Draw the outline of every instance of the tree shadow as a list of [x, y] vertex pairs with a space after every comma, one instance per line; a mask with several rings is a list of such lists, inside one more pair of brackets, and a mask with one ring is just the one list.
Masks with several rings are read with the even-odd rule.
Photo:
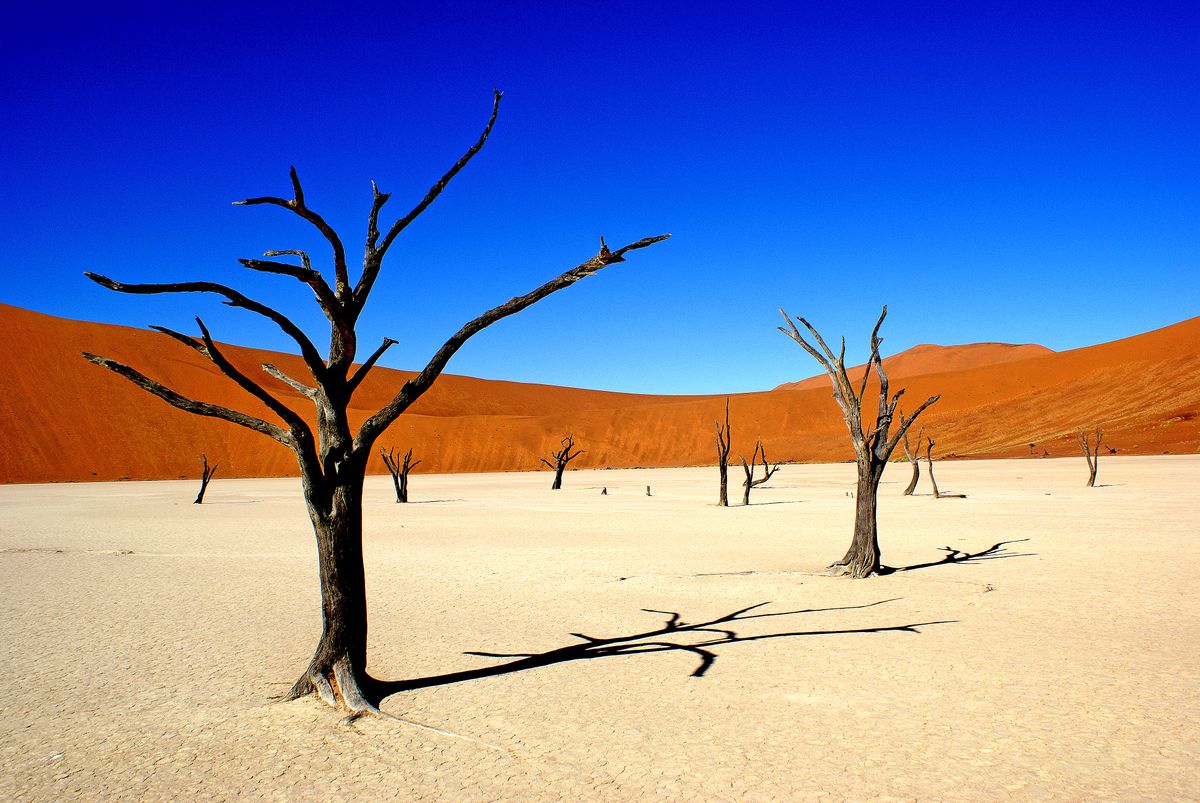
[[966, 552], [947, 546], [940, 549], [948, 553], [941, 560], [901, 567], [894, 567], [882, 566], [878, 573], [882, 575], [946, 565], [968, 563], [1017, 557], [1033, 556], [1038, 553], [1027, 553], [1013, 552], [1006, 549], [1007, 545], [1031, 540], [1028, 538], [999, 542], [986, 549], [973, 553]]
[[[568, 634], [581, 642], [541, 652], [496, 653], [472, 650], [464, 654], [492, 658], [513, 659], [497, 665], [404, 680], [390, 681], [372, 680], [372, 692], [377, 700], [403, 692], [499, 676], [569, 662], [610, 657], [665, 652], [687, 652], [697, 657], [699, 663], [689, 675], [702, 678], [718, 659], [716, 648], [728, 645], [786, 638], [900, 632], [920, 633], [919, 627], [951, 623], [956, 620], [928, 621], [889, 626], [820, 630], [795, 630], [755, 635], [741, 635], [731, 626], [749, 620], [868, 608], [895, 601], [889, 599], [862, 605], [815, 609], [751, 613], [771, 603], [758, 603], [706, 621], [686, 623], [678, 612], [641, 609], [646, 612], [666, 615], [667, 619], [661, 626], [632, 634], [601, 638], [575, 632]], [[682, 637], [698, 634], [699, 639], [685, 641]]]

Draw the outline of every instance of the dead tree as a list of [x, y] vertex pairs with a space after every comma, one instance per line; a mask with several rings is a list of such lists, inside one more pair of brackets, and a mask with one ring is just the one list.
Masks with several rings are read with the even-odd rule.
[[626, 254], [666, 239], [668, 235], [645, 238], [611, 251], [601, 238], [599, 253], [530, 291], [479, 315], [450, 336], [420, 372], [402, 384], [392, 399], [353, 430], [347, 412], [354, 394], [379, 358], [394, 341], [386, 338], [361, 365], [354, 365], [358, 347], [355, 328], [389, 250], [400, 234], [429, 206], [484, 145], [499, 113], [501, 94], [496, 91], [490, 118], [476, 142], [438, 179], [416, 205], [382, 232], [378, 226], [380, 213], [390, 196], [373, 187], [361, 275], [352, 283], [342, 240], [325, 218], [309, 207], [295, 168], [291, 170], [292, 197], [260, 197], [239, 201], [238, 205], [281, 207], [311, 225], [330, 247], [333, 275], [332, 287], [303, 250], [267, 251], [266, 257], [294, 256], [299, 262], [254, 259], [240, 260], [247, 269], [292, 277], [309, 287], [330, 325], [328, 354], [324, 358], [310, 339], [288, 316], [223, 284], [206, 281], [154, 284], [126, 284], [91, 272], [85, 275], [110, 290], [132, 294], [211, 293], [224, 297], [226, 305], [246, 309], [272, 321], [296, 342], [311, 378], [297, 379], [268, 364], [262, 370], [314, 404], [316, 427], [226, 357], [198, 318], [200, 336], [194, 337], [162, 327], [154, 328], [213, 362], [228, 377], [269, 410], [281, 423], [186, 397], [129, 367], [106, 357], [85, 353], [85, 359], [116, 373], [181, 410], [226, 421], [270, 437], [294, 452], [302, 479], [303, 493], [315, 534], [321, 593], [322, 629], [315, 651], [284, 700], [314, 694], [333, 705], [343, 704], [354, 716], [378, 712], [379, 683], [367, 674], [368, 625], [362, 542], [363, 488], [366, 469], [376, 441], [394, 421], [430, 388], [451, 358], [475, 333], [625, 258]]
[[[936, 442], [932, 438], [928, 438], [926, 448], [926, 457], [928, 472], [932, 487], [932, 491], [934, 499], [953, 498], [966, 498], [966, 494], [946, 494], [940, 493], [934, 474], [932, 456], [932, 449]], [[918, 439], [918, 450], [920, 447], [920, 442]]]
[[1094, 443], [1089, 442], [1089, 438], [1082, 427], [1078, 431], [1077, 439], [1088, 465], [1089, 475], [1086, 487], [1094, 487], [1098, 470], [1098, 461], [1103, 433], [1101, 429], [1097, 427], [1094, 434]]
[[[739, 458], [743, 468], [745, 476], [743, 484], [743, 505], [749, 505], [750, 489], [767, 481], [774, 472], [778, 470], [778, 465], [773, 471], [767, 461], [760, 440], [758, 440], [751, 460], [748, 464], [743, 455], [739, 454]], [[754, 478], [755, 469], [760, 455], [767, 475], [758, 479]]]
[[411, 447], [403, 456], [401, 461], [397, 461], [395, 457], [395, 447], [385, 452], [381, 447], [380, 454], [394, 482], [397, 503], [408, 503], [408, 476], [412, 468], [420, 464], [421, 459], [411, 463], [412, 451]]
[[550, 453], [555, 462], [551, 462], [545, 458], [540, 458], [542, 462], [555, 471], [555, 475], [551, 488], [553, 490], [561, 489], [563, 475], [569, 462], [587, 451], [585, 450], [578, 450], [573, 453], [571, 451], [575, 444], [573, 435], [568, 435], [561, 440], [562, 449]]
[[[904, 431], [902, 441], [907, 459], [912, 466], [912, 476], [909, 484], [903, 492], [903, 496], [911, 496], [915, 490], [919, 481], [920, 472], [919, 459], [919, 454], [914, 454], [911, 448], [907, 431]], [[919, 451], [923, 433], [923, 428], [918, 432], [917, 447]]]
[[729, 455], [731, 447], [731, 429], [729, 421], [729, 400], [727, 396], [725, 407], [725, 423], [723, 428], [719, 422], [715, 421], [719, 476], [719, 497], [718, 506], [728, 506], [728, 471]]
[[209, 483], [214, 475], [218, 464], [214, 464], [210, 467], [207, 461], [206, 454], [201, 453], [202, 465], [202, 478], [200, 490], [195, 499], [193, 504], [202, 504]]
[[765, 454], [765, 448], [761, 446], [761, 441], [756, 441], [756, 451], [761, 458], [764, 469], [764, 477], [752, 480], [752, 486], [758, 486], [767, 482], [780, 468], [781, 464], [770, 465]]
[[[844, 573], [855, 578], [866, 577], [879, 571], [881, 565], [877, 528], [877, 499], [878, 485], [892, 453], [903, 435], [922, 412], [941, 397], [936, 395], [923, 402], [910, 417], [901, 415], [897, 431], [889, 437], [899, 399], [905, 393], [903, 388], [889, 396], [889, 384], [879, 352], [882, 339], [877, 335], [888, 311], [885, 305], [870, 337], [870, 355], [857, 392], [848, 377], [844, 363], [845, 339], [837, 356], [831, 351], [819, 333], [803, 318], [796, 319], [814, 338], [820, 350], [810, 345], [787, 314], [780, 310], [788, 326], [778, 328], [794, 340], [822, 366], [831, 379], [834, 398], [841, 410], [855, 450], [858, 476], [855, 498], [856, 506], [854, 533], [851, 545], [843, 558], [832, 566], [845, 566]], [[873, 368], [878, 377], [878, 403], [874, 423], [864, 428], [862, 403]]]

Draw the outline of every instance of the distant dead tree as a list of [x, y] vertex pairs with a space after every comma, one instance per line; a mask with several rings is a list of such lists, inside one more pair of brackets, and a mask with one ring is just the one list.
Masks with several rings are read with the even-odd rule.
[[210, 467], [207, 461], [206, 454], [201, 453], [202, 465], [202, 478], [200, 490], [195, 499], [193, 504], [202, 504], [209, 483], [214, 475], [218, 464], [214, 464]]
[[[902, 441], [907, 459], [912, 466], [912, 476], [910, 482], [902, 494], [905, 496], [911, 496], [915, 490], [919, 481], [920, 472], [919, 459], [919, 455], [915, 455], [912, 450], [910, 444], [907, 430], [903, 432]], [[917, 447], [919, 451], [922, 438], [923, 428], [918, 432]]]
[[400, 461], [395, 460], [395, 446], [385, 452], [381, 447], [380, 454], [394, 482], [397, 503], [408, 503], [408, 476], [412, 468], [420, 464], [422, 460], [411, 461], [413, 448], [409, 448]]
[[[743, 484], [743, 505], [749, 505], [750, 489], [764, 483], [778, 470], [779, 466], [771, 467], [767, 460], [760, 439], [755, 444], [755, 450], [749, 463], [745, 460], [744, 455], [739, 454], [739, 458], [743, 468], [745, 476]], [[757, 463], [761, 456], [765, 476], [757, 479], [754, 476]]]
[[315, 534], [321, 591], [322, 631], [314, 653], [284, 700], [315, 694], [331, 705], [344, 704], [354, 717], [366, 713], [382, 715], [378, 708], [380, 682], [367, 675], [367, 608], [362, 543], [363, 488], [366, 469], [377, 440], [387, 428], [432, 386], [451, 358], [475, 333], [613, 264], [623, 262], [627, 253], [665, 240], [669, 235], [645, 238], [611, 251], [601, 238], [599, 253], [525, 294], [516, 297], [472, 319], [445, 341], [422, 370], [401, 385], [391, 400], [353, 431], [348, 411], [353, 395], [392, 340], [387, 338], [361, 365], [354, 366], [357, 349], [356, 326], [388, 251], [400, 234], [426, 209], [484, 145], [499, 113], [501, 93], [495, 91], [491, 116], [477, 141], [437, 180], [417, 204], [383, 232], [378, 226], [379, 214], [390, 196], [373, 187], [361, 274], [355, 284], [350, 280], [344, 243], [325, 218], [309, 207], [295, 168], [291, 170], [292, 197], [256, 197], [236, 203], [249, 206], [262, 205], [281, 207], [312, 226], [330, 246], [334, 280], [332, 287], [303, 250], [267, 251], [265, 257], [294, 256], [300, 263], [255, 259], [240, 260], [247, 269], [292, 277], [309, 287], [330, 325], [328, 357], [323, 357], [309, 338], [288, 316], [225, 285], [207, 281], [155, 284], [127, 284], [90, 272], [87, 277], [114, 291], [133, 294], [212, 293], [225, 297], [225, 303], [266, 317], [295, 341], [312, 379], [303, 382], [268, 364], [262, 370], [314, 403], [316, 427], [230, 361], [198, 318], [199, 338], [159, 327], [155, 329], [201, 354], [278, 418], [282, 425], [208, 402], [192, 400], [127, 366], [106, 357], [85, 352], [83, 356], [185, 412], [221, 419], [268, 436], [295, 452], [302, 480], [303, 493]]
[[950, 498], [966, 498], [966, 494], [944, 494], [940, 493], [934, 474], [933, 468], [932, 451], [935, 441], [931, 438], [927, 438], [926, 454], [927, 466], [929, 475], [933, 490], [933, 496], [935, 499]]
[[729, 421], [729, 400], [727, 396], [725, 403], [725, 423], [723, 428], [719, 422], [714, 422], [716, 430], [716, 439], [719, 474], [719, 497], [718, 506], [728, 506], [728, 471], [729, 455], [731, 447], [731, 429]]
[[1103, 433], [1101, 429], [1097, 427], [1094, 434], [1094, 443], [1089, 442], [1088, 436], [1082, 427], [1078, 431], [1077, 439], [1088, 465], [1089, 475], [1086, 487], [1094, 487], [1098, 470], [1098, 461]]
[[[903, 435], [923, 411], [941, 397], [936, 395], [926, 400], [908, 417], [901, 415], [897, 431], [889, 437], [897, 405], [904, 388], [889, 396], [889, 384], [879, 351], [882, 339], [877, 335], [888, 311], [885, 304], [870, 337], [870, 354], [857, 392], [848, 377], [844, 363], [845, 339], [837, 356], [831, 351], [819, 333], [803, 318], [796, 319], [811, 335], [819, 346], [820, 352], [807, 342], [789, 316], [781, 309], [788, 328], [779, 327], [780, 331], [794, 340], [819, 363], [831, 379], [834, 399], [840, 407], [855, 450], [858, 475], [855, 497], [856, 513], [852, 543], [844, 557], [832, 566], [845, 566], [844, 574], [859, 579], [878, 572], [881, 566], [877, 527], [877, 496], [879, 483], [892, 453]], [[865, 429], [862, 417], [862, 403], [873, 368], [878, 377], [878, 403], [874, 423]]]
[[574, 435], [568, 435], [561, 440], [561, 450], [551, 452], [553, 463], [545, 458], [540, 458], [542, 462], [555, 471], [555, 475], [551, 488], [553, 490], [561, 489], [563, 475], [569, 462], [587, 451], [579, 449], [572, 454], [571, 449], [575, 446]]

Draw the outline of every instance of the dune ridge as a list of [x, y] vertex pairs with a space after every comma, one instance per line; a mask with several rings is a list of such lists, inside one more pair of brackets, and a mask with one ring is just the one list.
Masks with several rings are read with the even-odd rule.
[[[200, 451], [221, 465], [219, 477], [291, 476], [298, 473], [290, 452], [270, 439], [225, 422], [183, 413], [84, 360], [79, 352], [92, 351], [125, 362], [186, 395], [272, 419], [271, 414], [195, 353], [151, 331], [64, 319], [0, 304], [0, 339], [22, 347], [0, 350], [0, 483], [173, 478], [198, 476]], [[1015, 457], [1073, 455], [1075, 427], [1103, 425], [1106, 444], [1122, 454], [1195, 453], [1200, 445], [1200, 317], [1117, 341], [1060, 353], [1039, 347], [981, 344], [959, 347], [922, 346], [891, 358], [893, 387], [906, 386], [909, 409], [936, 392], [943, 398], [921, 418], [942, 456]], [[381, 446], [413, 447], [420, 473], [532, 470], [565, 433], [574, 433], [585, 453], [572, 468], [658, 467], [714, 463], [713, 422], [722, 412], [726, 395], [662, 396], [627, 394], [444, 375], [380, 440]], [[806, 380], [785, 389], [730, 395], [735, 454], [752, 452], [755, 438], [761, 438], [772, 461], [837, 461], [851, 458], [849, 443], [826, 383]], [[305, 373], [300, 357], [228, 345], [229, 358], [301, 414], [309, 415], [309, 402], [258, 369], [265, 361], [299, 377]], [[356, 424], [385, 403], [411, 372], [377, 367], [360, 389], [352, 409]], [[381, 474], [383, 462], [375, 459], [368, 470]], [[797, 366], [808, 358], [797, 351]]]

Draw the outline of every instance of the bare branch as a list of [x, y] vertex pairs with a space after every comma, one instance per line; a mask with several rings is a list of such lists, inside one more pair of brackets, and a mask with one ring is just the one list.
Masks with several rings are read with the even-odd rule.
[[272, 364], [262, 364], [262, 369], [269, 375], [281, 381], [308, 398], [313, 399], [317, 398], [317, 392], [316, 388], [310, 387], [294, 379]]
[[301, 258], [303, 266], [297, 266], [292, 264], [267, 260], [253, 259], [238, 259], [242, 265], [252, 270], [269, 273], [292, 276], [310, 287], [325, 315], [331, 322], [335, 322], [341, 307], [332, 290], [318, 271], [312, 268], [310, 258], [306, 252], [294, 249], [280, 251], [274, 250], [265, 251], [264, 256], [274, 256], [295, 255]]
[[384, 205], [391, 197], [390, 193], [381, 193], [373, 180], [372, 183], [373, 201], [368, 223], [368, 232], [366, 244], [367, 259], [374, 252], [380, 233], [378, 227], [378, 215]]
[[144, 390], [156, 396], [177, 408], [191, 413], [221, 419], [267, 435], [290, 448], [295, 448], [294, 441], [287, 431], [277, 425], [266, 422], [252, 416], [213, 404], [194, 400], [183, 396], [158, 382], [123, 364], [105, 357], [83, 351], [84, 358], [123, 377]]
[[260, 205], [265, 204], [279, 206], [291, 211], [314, 226], [330, 244], [333, 252], [335, 271], [335, 283], [337, 297], [345, 300], [349, 293], [349, 286], [344, 248], [337, 234], [321, 215], [307, 208], [305, 204], [303, 192], [296, 169], [292, 165], [290, 173], [294, 196], [291, 200], [270, 196], [252, 198], [234, 202], [234, 205]]
[[368, 252], [364, 260], [363, 272], [353, 292], [353, 298], [357, 307], [361, 309], [376, 279], [382, 264], [383, 257], [399, 234], [432, 204], [449, 183], [483, 147], [497, 119], [502, 92], [497, 89], [494, 93], [491, 115], [480, 137], [428, 191], [422, 200], [411, 210], [391, 226], [378, 247], [374, 244], [379, 235], [377, 224], [378, 212], [389, 196], [375, 191], [367, 242]]
[[507, 302], [484, 313], [465, 325], [442, 346], [418, 376], [407, 381], [393, 399], [383, 408], [364, 422], [355, 439], [355, 449], [369, 449], [377, 437], [403, 412], [432, 385], [450, 359], [470, 337], [493, 323], [518, 312], [547, 296], [624, 259], [624, 253], [643, 248], [670, 238], [669, 233], [639, 240], [607, 255], [597, 255], [524, 295], [511, 299]]
[[174, 283], [127, 284], [91, 272], [85, 272], [85, 276], [108, 289], [129, 294], [156, 294], [201, 292], [222, 295], [227, 299], [226, 305], [246, 309], [269, 319], [275, 323], [298, 344], [306, 363], [316, 378], [321, 379], [325, 373], [325, 365], [319, 353], [306, 335], [290, 319], [272, 308], [248, 298], [239, 292], [221, 284], [206, 281]]
[[368, 373], [385, 351], [392, 345], [399, 341], [385, 337], [382, 343], [362, 365], [357, 370], [347, 383], [347, 392], [352, 395]]

